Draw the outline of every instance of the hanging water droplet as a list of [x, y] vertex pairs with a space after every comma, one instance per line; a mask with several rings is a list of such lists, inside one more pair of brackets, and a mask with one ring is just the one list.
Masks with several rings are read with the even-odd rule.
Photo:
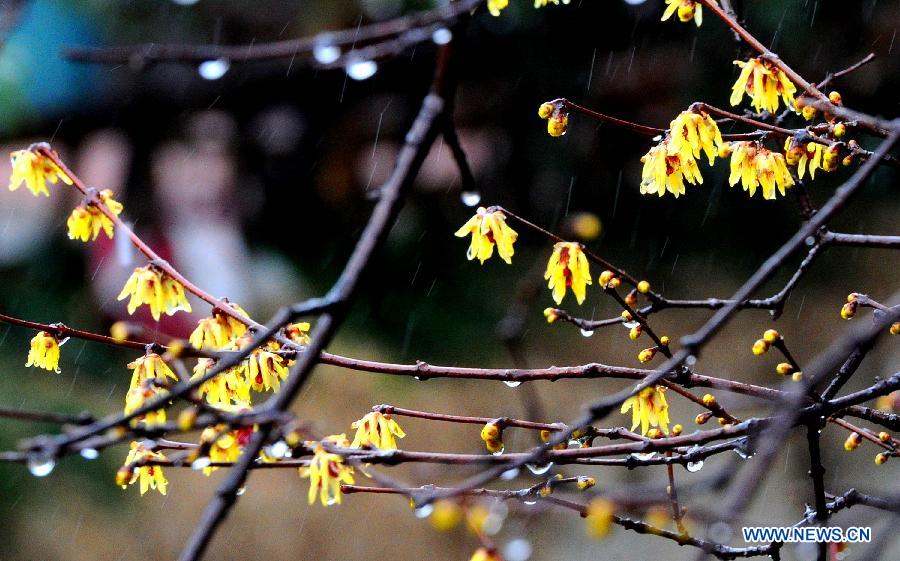
[[270, 446], [269, 449], [268, 455], [275, 458], [286, 458], [290, 456], [291, 452], [290, 448], [284, 441], [280, 440]]
[[346, 68], [347, 75], [353, 80], [360, 81], [366, 80], [374, 76], [378, 69], [377, 63], [373, 61], [363, 60], [358, 60], [350, 63]]
[[688, 355], [685, 360], [685, 363], [690, 366], [693, 366], [697, 361], [697, 357], [694, 355]]
[[526, 464], [526, 466], [532, 474], [537, 475], [542, 475], [546, 473], [553, 467], [553, 463], [551, 462], [545, 464]]
[[630, 330], [631, 329], [640, 325], [640, 322], [636, 321], [623, 321], [622, 324], [625, 328]]
[[509, 387], [514, 388], [519, 386], [523, 383], [520, 381], [508, 380], [503, 383]]
[[204, 456], [196, 459], [191, 464], [191, 469], [198, 471], [210, 466], [212, 460], [208, 456]]
[[650, 451], [652, 452], [644, 453], [633, 453], [630, 455], [639, 460], [640, 460], [644, 461], [652, 459], [656, 454], [656, 452]]
[[85, 448], [80, 451], [80, 456], [88, 460], [93, 460], [99, 457], [99, 453], [97, 449], [91, 448]]
[[536, 504], [537, 502], [536, 500], [530, 499], [531, 500], [527, 500], [523, 501], [525, 505], [527, 505], [531, 506]]
[[662, 136], [660, 135], [658, 135], [654, 137], [653, 136], [652, 141], [657, 142], [661, 141], [662, 140]]
[[503, 548], [503, 558], [507, 561], [527, 561], [531, 556], [533, 549], [531, 544], [526, 538], [517, 538], [508, 542]]
[[513, 468], [503, 472], [499, 477], [503, 480], [512, 480], [518, 477], [520, 470], [517, 468]]
[[811, 246], [814, 245], [816, 240], [815, 239], [813, 236], [809, 236], [805, 239], [805, 243], [807, 246]]
[[29, 456], [27, 463], [27, 468], [32, 475], [36, 477], [44, 477], [50, 474], [53, 470], [55, 466], [55, 460], [51, 457], [40, 454], [35, 454], [37, 455]]
[[753, 454], [748, 453], [745, 451], [739, 448], [732, 449], [737, 455], [743, 459], [747, 459], [751, 458]]
[[492, 452], [492, 455], [497, 456], [499, 456], [503, 454], [505, 449], [505, 447], [501, 447], [499, 450]]
[[204, 79], [212, 81], [220, 79], [227, 73], [230, 68], [230, 62], [225, 59], [216, 59], [214, 60], [205, 61], [198, 66], [198, 74]]
[[326, 506], [331, 506], [337, 504], [338, 501], [337, 496], [329, 496], [326, 501]]
[[474, 207], [480, 203], [481, 199], [481, 194], [476, 191], [463, 191], [461, 194], [461, 200], [463, 204], [469, 207]]
[[702, 468], [705, 463], [701, 460], [697, 460], [699, 461], [687, 462], [684, 467], [690, 472], [694, 473], [699, 472]]
[[571, 448], [580, 448], [582, 444], [580, 440], [576, 439], [569, 439], [567, 445]]
[[446, 45], [451, 41], [453, 36], [451, 31], [445, 28], [439, 28], [433, 32], [432, 36], [432, 40], [435, 44], [440, 45]]
[[242, 496], [246, 491], [246, 486], [242, 486], [237, 489], [235, 494], [238, 496]]
[[414, 513], [417, 518], [422, 519], [429, 517], [432, 513], [434, 509], [433, 504], [426, 504], [426, 505], [418, 507], [415, 509]]
[[585, 337], [591, 337], [594, 333], [594, 331], [583, 328], [580, 331], [581, 335]]
[[61, 347], [67, 343], [71, 338], [69, 337], [65, 337], [59, 341], [58, 346]]
[[316, 61], [322, 64], [327, 65], [333, 63], [339, 59], [341, 55], [341, 50], [338, 46], [327, 44], [318, 44], [313, 49], [313, 55]]
[[424, 379], [420, 376], [414, 376], [414, 379], [417, 381], [421, 381]]

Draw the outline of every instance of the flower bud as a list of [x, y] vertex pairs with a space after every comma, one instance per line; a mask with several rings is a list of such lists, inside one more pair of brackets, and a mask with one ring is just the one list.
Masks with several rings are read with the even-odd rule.
[[672, 427], [671, 432], [672, 436], [678, 436], [682, 434], [683, 430], [683, 426], [681, 424], [677, 424]]
[[649, 292], [651, 288], [651, 286], [649, 282], [645, 280], [643, 280], [638, 282], [637, 287], [638, 292], [645, 294]]
[[834, 136], [837, 138], [842, 138], [846, 133], [846, 127], [843, 123], [839, 123], [834, 126], [832, 131]]
[[613, 502], [605, 498], [599, 497], [592, 500], [589, 504], [586, 511], [586, 517], [587, 531], [590, 536], [596, 538], [603, 538], [608, 534], [614, 520], [615, 506]]
[[449, 531], [455, 528], [463, 518], [463, 510], [455, 501], [447, 500], [438, 500], [433, 503], [433, 510], [431, 515], [428, 520], [434, 529], [441, 531]]
[[578, 489], [583, 491], [592, 487], [596, 484], [595, 478], [591, 477], [583, 476], [579, 476], [576, 485]]
[[610, 289], [614, 289], [618, 288], [621, 284], [621, 280], [618, 277], [614, 277], [608, 282], [607, 287]]
[[811, 106], [804, 106], [801, 111], [801, 113], [805, 120], [810, 121], [814, 119], [817, 113], [816, 107]]
[[752, 347], [752, 351], [754, 355], [760, 356], [764, 354], [768, 351], [769, 347], [769, 343], [763, 339], [759, 339], [754, 343]]
[[609, 270], [605, 270], [599, 275], [598, 282], [601, 288], [606, 288], [608, 284], [615, 276], [613, 272]]
[[695, 424], [702, 425], [708, 422], [712, 415], [712, 413], [708, 411], [698, 414], [695, 418]]
[[183, 431], [188, 431], [193, 428], [197, 418], [198, 413], [196, 407], [189, 407], [179, 413], [178, 420], [179, 429]]
[[828, 95], [828, 99], [835, 105], [842, 105], [842, 97], [840, 93], [836, 91], [831, 91]]
[[792, 374], [792, 380], [795, 382], [799, 382], [803, 379], [803, 375], [802, 371], [798, 371]]
[[846, 451], [852, 451], [858, 448], [861, 442], [861, 435], [856, 432], [852, 432], [847, 438], [844, 443], [844, 447]]
[[718, 416], [717, 421], [721, 426], [726, 426], [730, 424], [731, 424], [729, 420], [723, 417], [719, 417]]
[[853, 164], [853, 154], [849, 154], [843, 158], [841, 162], [844, 167], [848, 167]]
[[488, 439], [484, 441], [487, 450], [494, 454], [503, 452], [504, 446], [502, 440], [496, 439]]
[[696, 7], [694, 2], [683, 2], [678, 6], [677, 13], [680, 21], [684, 23], [689, 22], [695, 17], [695, 13]]
[[568, 112], [560, 109], [554, 112], [548, 119], [547, 128], [549, 134], [553, 137], [560, 137], [566, 134], [568, 125]]
[[489, 440], [498, 440], [502, 438], [502, 430], [499, 424], [495, 422], [490, 422], [485, 424], [481, 431], [481, 438], [486, 441]]
[[776, 367], [776, 372], [781, 375], [787, 375], [792, 373], [793, 369], [792, 365], [786, 362], [781, 362]]
[[539, 496], [546, 498], [552, 494], [553, 490], [552, 486], [550, 484], [546, 484], [542, 486], [541, 486], [538, 491]]
[[647, 348], [640, 351], [638, 355], [638, 359], [641, 363], [645, 363], [651, 361], [654, 357], [657, 351], [656, 347]]
[[887, 462], [888, 458], [889, 458], [889, 454], [885, 452], [884, 452], [877, 454], [875, 457], [875, 464], [877, 465], [881, 465]]
[[553, 103], [545, 102], [539, 106], [538, 114], [541, 119], [547, 119], [551, 116], [555, 109], [555, 105]]
[[173, 358], [178, 358], [182, 356], [185, 350], [185, 346], [183, 341], [177, 339], [170, 342], [168, 346], [168, 351]]
[[769, 329], [764, 332], [763, 338], [767, 343], [772, 344], [774, 343], [782, 338], [779, 332], [773, 329]]
[[719, 146], [718, 151], [718, 156], [723, 159], [727, 158], [731, 155], [732, 151], [732, 147], [730, 143], [726, 142]]
[[824, 152], [822, 160], [822, 166], [825, 171], [834, 171], [838, 166], [840, 155], [840, 148], [836, 145], [831, 145]]
[[717, 401], [714, 395], [707, 393], [702, 398], [702, 403], [707, 407], [713, 407], [717, 405]]
[[125, 341], [128, 337], [129, 331], [127, 323], [123, 321], [119, 321], [114, 323], [110, 328], [110, 335], [115, 342], [120, 343]]
[[554, 308], [549, 307], [544, 309], [543, 313], [548, 323], [551, 324], [555, 322], [559, 318], [558, 311]]
[[855, 316], [857, 310], [858, 304], [856, 300], [845, 303], [842, 307], [840, 312], [840, 316], [845, 320], [849, 320]]
[[880, 441], [883, 442], [889, 442], [891, 439], [889, 432], [881, 431], [878, 436]]
[[629, 306], [634, 307], [638, 304], [637, 297], [638, 290], [634, 289], [627, 294], [624, 298], [625, 303]]
[[892, 335], [896, 335], [900, 334], [900, 322], [894, 322], [890, 327], [890, 334]]
[[664, 335], [660, 337], [660, 343], [664, 346], [668, 346], [670, 342], [670, 338], [668, 336]]
[[642, 326], [638, 325], [634, 327], [629, 331], [629, 338], [632, 340], [637, 340], [640, 336], [642, 333]]
[[133, 475], [133, 468], [128, 465], [124, 465], [117, 470], [115, 478], [116, 484], [122, 486], [124, 489], [130, 481]]
[[544, 429], [540, 431], [540, 437], [541, 441], [545, 443], [549, 442], [552, 434], [553, 433], [549, 430]]
[[665, 435], [664, 434], [660, 429], [656, 428], [651, 428], [647, 433], [647, 437], [651, 439], [657, 439], [661, 438]]

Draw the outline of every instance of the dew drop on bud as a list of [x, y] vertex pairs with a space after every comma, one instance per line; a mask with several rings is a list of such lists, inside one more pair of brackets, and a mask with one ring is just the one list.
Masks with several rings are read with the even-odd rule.
[[481, 199], [481, 194], [476, 191], [463, 191], [461, 194], [461, 199], [463, 204], [469, 207], [474, 207], [480, 203]]
[[341, 51], [340, 48], [334, 45], [326, 44], [318, 44], [313, 49], [313, 56], [318, 63], [326, 65], [333, 63], [339, 59], [341, 55]]
[[590, 337], [595, 333], [593, 332], [595, 331], [582, 328], [580, 331], [581, 335], [585, 337]]
[[230, 68], [230, 62], [225, 59], [216, 59], [202, 62], [198, 67], [198, 74], [204, 79], [212, 81], [220, 79], [227, 73]]
[[55, 466], [55, 460], [42, 455], [29, 456], [27, 463], [27, 468], [32, 475], [36, 477], [44, 477], [50, 474], [53, 470]]
[[636, 321], [623, 321], [622, 324], [625, 328], [629, 330], [640, 325], [640, 322]]
[[426, 505], [418, 507], [415, 509], [414, 513], [417, 518], [422, 519], [429, 517], [432, 513], [434, 509], [433, 504], [426, 504]]
[[503, 480], [512, 480], [518, 477], [520, 470], [517, 468], [513, 468], [503, 472], [499, 477]]
[[537, 475], [542, 475], [548, 472], [552, 467], [554, 463], [550, 462], [546, 464], [526, 464], [526, 466], [532, 474]]
[[497, 456], [499, 456], [503, 454], [505, 449], [504, 447], [501, 447], [499, 450], [492, 452], [492, 455]]
[[284, 458], [290, 456], [290, 447], [283, 441], [279, 440], [273, 444], [269, 447], [269, 456], [276, 458]]
[[242, 486], [237, 489], [235, 494], [238, 496], [242, 496], [246, 491], [246, 486]]
[[359, 60], [351, 63], [347, 66], [346, 71], [347, 75], [352, 79], [358, 81], [366, 80], [375, 75], [378, 69], [377, 63], [373, 61], [363, 60]]
[[699, 472], [702, 468], [704, 464], [703, 460], [699, 460], [694, 462], [687, 462], [684, 467], [690, 472], [694, 473]]
[[446, 45], [451, 41], [453, 36], [451, 31], [445, 28], [439, 28], [433, 32], [432, 36], [432, 40], [435, 44], [440, 45]]
[[85, 448], [80, 451], [80, 456], [85, 459], [89, 460], [93, 460], [99, 457], [99, 453], [97, 449], [91, 448]]
[[508, 380], [503, 383], [509, 387], [514, 388], [519, 386], [523, 383], [520, 381]]
[[533, 548], [530, 542], [524, 538], [517, 538], [510, 541], [502, 549], [503, 557], [506, 561], [527, 561], [531, 556]]
[[194, 460], [191, 464], [191, 469], [198, 471], [210, 466], [212, 460], [208, 457], [201, 457]]

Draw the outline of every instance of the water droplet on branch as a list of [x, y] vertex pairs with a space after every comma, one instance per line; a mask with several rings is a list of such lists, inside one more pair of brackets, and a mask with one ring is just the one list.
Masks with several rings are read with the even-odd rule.
[[481, 194], [476, 191], [463, 191], [461, 194], [461, 199], [463, 204], [469, 207], [474, 207], [480, 203], [481, 199]]
[[217, 59], [213, 60], [205, 61], [198, 66], [198, 74], [204, 79], [212, 81], [220, 79], [227, 73], [230, 68], [230, 62], [225, 59]]

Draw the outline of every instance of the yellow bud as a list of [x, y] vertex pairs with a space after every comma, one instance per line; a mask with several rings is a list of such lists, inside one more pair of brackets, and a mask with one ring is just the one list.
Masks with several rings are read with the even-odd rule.
[[782, 338], [779, 332], [773, 329], [769, 329], [764, 332], [763, 337], [764, 341], [770, 344], [774, 343]]
[[809, 121], [815, 118], [817, 111], [815, 107], [811, 106], [806, 106], [802, 108], [801, 113], [805, 120]]
[[859, 296], [859, 294], [854, 292], [849, 294], [848, 295], [846, 299], [848, 303], [857, 301]]
[[723, 159], [728, 158], [732, 152], [732, 148], [731, 144], [726, 142], [719, 146], [718, 152], [718, 156]]
[[613, 272], [609, 270], [604, 270], [598, 278], [599, 285], [603, 288], [606, 288], [610, 280], [615, 276]]
[[543, 312], [548, 323], [551, 324], [555, 322], [559, 317], [557, 310], [548, 306]]
[[832, 103], [836, 105], [840, 105], [842, 102], [842, 97], [840, 93], [836, 91], [832, 91], [828, 94], [828, 98], [831, 102]]
[[670, 342], [670, 338], [668, 336], [664, 335], [665, 336], [660, 337], [660, 341], [663, 346], [668, 346]]
[[640, 336], [642, 333], [642, 329], [640, 325], [638, 325], [634, 327], [629, 331], [629, 338], [632, 340], [637, 340]]
[[558, 110], [548, 119], [547, 129], [551, 137], [560, 137], [566, 134], [568, 125], [568, 114], [566, 111]]
[[730, 423], [727, 418], [722, 417], [718, 417], [717, 420], [718, 423], [723, 426], [729, 425]]
[[579, 238], [585, 240], [594, 240], [599, 236], [602, 230], [602, 224], [600, 218], [595, 214], [588, 212], [580, 212], [570, 217], [569, 222], [572, 232]]
[[629, 292], [624, 298], [625, 303], [631, 307], [635, 307], [638, 303], [637, 298], [637, 291], [636, 289]]
[[693, 2], [687, 3], [682, 2], [679, 6], [677, 12], [680, 22], [689, 22], [694, 18], [695, 6]]
[[638, 355], [638, 359], [641, 363], [645, 363], [651, 361], [654, 357], [657, 351], [655, 347], [651, 348], [647, 348], [640, 351]]
[[619, 287], [621, 285], [621, 281], [618, 277], [613, 277], [606, 286], [611, 289], [615, 289]]
[[854, 300], [843, 305], [840, 312], [840, 316], [845, 320], [849, 320], [854, 317], [858, 307], [858, 303]]
[[672, 427], [671, 432], [672, 436], [678, 436], [682, 434], [683, 430], [683, 426], [681, 424], [677, 424]]
[[894, 322], [890, 327], [890, 334], [892, 335], [896, 335], [900, 334], [900, 322]]
[[631, 313], [626, 310], [621, 313], [621, 317], [624, 321], [629, 322], [633, 320], [633, 317]]
[[794, 382], [799, 382], [802, 380], [803, 376], [802, 371], [798, 371], [794, 373], [793, 372], [792, 379]]
[[649, 292], [651, 288], [651, 286], [649, 282], [645, 280], [643, 280], [637, 283], [637, 289], [640, 293], [645, 294]]
[[127, 323], [122, 321], [120, 321], [113, 324], [110, 328], [110, 336], [118, 343], [125, 341], [128, 337], [129, 331]]
[[546, 443], [550, 441], [551, 435], [552, 434], [550, 430], [540, 430], [540, 438], [542, 442]]
[[198, 414], [196, 408], [190, 407], [180, 412], [178, 418], [179, 429], [183, 431], [190, 431], [194, 426]]
[[608, 499], [600, 497], [592, 500], [587, 507], [586, 516], [587, 532], [589, 536], [596, 538], [603, 538], [609, 533], [611, 526], [614, 521], [615, 504]]
[[644, 517], [646, 522], [652, 528], [649, 528], [650, 533], [654, 534], [658, 534], [660, 530], [664, 530], [672, 521], [672, 515], [669, 510], [659, 507], [653, 507], [648, 509]]
[[850, 451], [857, 449], [861, 441], [861, 436], [857, 433], [854, 432], [849, 435], [845, 441], [844, 446], [845, 450]]
[[833, 133], [835, 137], [839, 138], [843, 137], [846, 133], [846, 126], [842, 123], [837, 123], [833, 128]]
[[579, 476], [576, 484], [578, 489], [582, 491], [592, 487], [596, 484], [596, 480], [593, 477]]
[[752, 349], [753, 354], [759, 356], [764, 354], [768, 351], [769, 347], [769, 343], [762, 339], [759, 339], [753, 344]]
[[656, 428], [651, 428], [647, 433], [647, 437], [651, 439], [657, 439], [661, 438], [665, 435], [664, 434], [660, 429]]
[[121, 467], [117, 470], [115, 478], [116, 484], [125, 487], [130, 481], [133, 475], [133, 467], [126, 465]]
[[504, 445], [502, 440], [496, 439], [488, 439], [484, 441], [487, 450], [492, 453], [501, 453], [504, 449]]
[[463, 510], [455, 501], [441, 499], [434, 502], [432, 513], [428, 519], [433, 528], [439, 531], [449, 531], [455, 528], [461, 522], [463, 515]]
[[491, 422], [486, 424], [485, 424], [481, 431], [481, 437], [484, 441], [493, 440], [499, 440], [502, 436], [502, 431], [500, 426], [497, 423]]
[[891, 439], [889, 432], [881, 431], [878, 436], [880, 441], [883, 442], [889, 442]]
[[706, 393], [702, 398], [703, 406], [712, 407], [717, 405], [717, 401], [714, 395]]
[[843, 158], [841, 162], [844, 167], [848, 167], [853, 164], [853, 154], [849, 154]]
[[302, 440], [302, 435], [297, 431], [291, 431], [285, 435], [285, 442], [292, 448], [296, 448], [301, 444]]
[[168, 348], [169, 352], [173, 358], [179, 358], [184, 353], [185, 347], [184, 343], [180, 340], [174, 340], [169, 343]]
[[538, 493], [540, 496], [545, 498], [551, 495], [553, 491], [552, 486], [548, 484], [544, 484], [538, 491]]
[[885, 452], [884, 452], [877, 454], [875, 457], [875, 464], [877, 465], [881, 465], [887, 462], [888, 458], [889, 458], [889, 454]]
[[787, 375], [793, 373], [793, 368], [790, 364], [786, 362], [781, 362], [776, 367], [776, 372], [781, 375]]
[[555, 109], [555, 105], [546, 101], [545, 103], [541, 104], [539, 108], [538, 113], [539, 117], [543, 119], [548, 119], [552, 114]]
[[706, 423], [712, 416], [711, 412], [705, 412], [698, 414], [695, 418], [695, 424], [702, 425]]

